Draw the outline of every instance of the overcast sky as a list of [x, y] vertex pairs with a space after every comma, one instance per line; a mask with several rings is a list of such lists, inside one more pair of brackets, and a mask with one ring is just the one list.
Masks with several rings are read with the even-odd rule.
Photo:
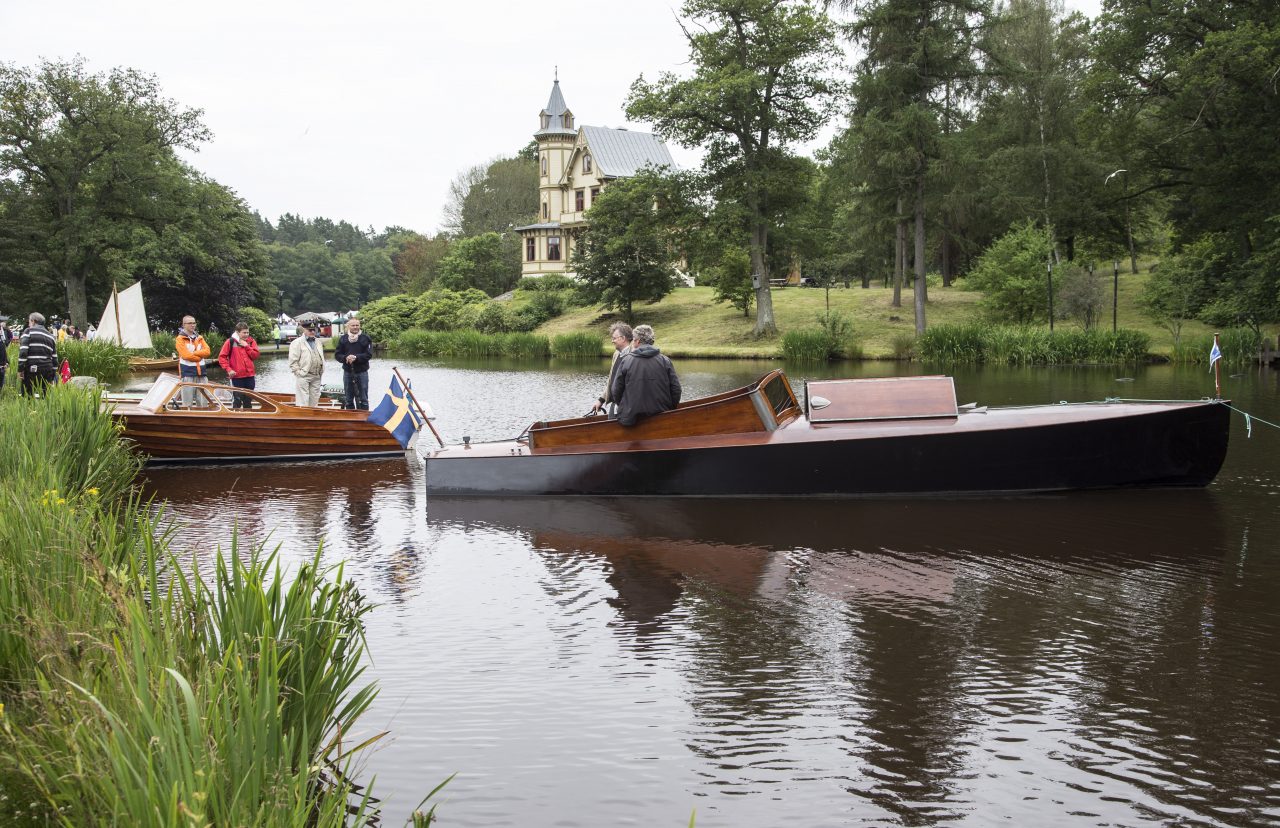
[[[642, 73], [651, 80], [661, 71], [684, 71], [688, 52], [676, 19], [679, 3], [662, 0], [564, 0], [555, 5], [499, 0], [436, 2], [393, 0], [288, 2], [227, 0], [215, 3], [81, 0], [0, 0], [0, 59], [28, 67], [42, 58], [84, 57], [91, 72], [126, 66], [156, 75], [166, 96], [200, 110], [215, 137], [190, 159], [197, 168], [236, 192], [272, 222], [283, 212], [349, 221], [363, 228], [399, 225], [430, 234], [438, 228], [449, 183], [460, 170], [521, 149], [531, 139], [558, 68], [563, 94], [579, 125], [648, 127], [627, 122], [622, 108], [631, 83]], [[696, 165], [698, 154], [672, 146], [677, 164]], [[1097, 0], [1077, 0], [1067, 5], [1095, 15]]]

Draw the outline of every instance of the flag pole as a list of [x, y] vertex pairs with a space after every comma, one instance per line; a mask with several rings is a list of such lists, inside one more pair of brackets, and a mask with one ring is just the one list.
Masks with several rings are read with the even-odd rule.
[[440, 446], [444, 447], [444, 442], [426, 414], [423, 408], [418, 401], [407, 381], [400, 373], [397, 367], [393, 367], [393, 372], [400, 381], [408, 397], [437, 440]]
[[[1213, 361], [1215, 384], [1215, 391], [1217, 399], [1221, 399], [1220, 376], [1220, 367], [1221, 357]], [[1219, 338], [1219, 334], [1215, 332], [1214, 337], [1213, 353], [1220, 353]]]

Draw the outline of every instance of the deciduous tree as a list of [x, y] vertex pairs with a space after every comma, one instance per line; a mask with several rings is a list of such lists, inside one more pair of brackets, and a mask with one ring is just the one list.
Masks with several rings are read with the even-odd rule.
[[743, 206], [757, 306], [756, 335], [776, 334], [766, 258], [769, 229], [779, 220], [775, 192], [791, 186], [785, 175], [792, 158], [789, 146], [812, 139], [831, 116], [840, 85], [831, 74], [836, 62], [835, 31], [823, 10], [803, 0], [687, 0], [681, 10], [694, 74], [686, 79], [664, 72], [653, 84], [640, 77], [632, 86], [627, 105], [628, 117], [653, 124], [659, 135], [685, 146], [706, 148], [704, 171], [721, 199], [740, 199]]

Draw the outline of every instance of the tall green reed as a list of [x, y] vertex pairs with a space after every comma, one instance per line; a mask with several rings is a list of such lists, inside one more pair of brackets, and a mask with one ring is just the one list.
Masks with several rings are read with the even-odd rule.
[[597, 335], [585, 332], [575, 332], [556, 335], [551, 342], [551, 355], [558, 358], [597, 358], [604, 355], [604, 341]]
[[116, 379], [127, 372], [129, 363], [129, 352], [112, 342], [99, 340], [89, 341], [68, 339], [58, 344], [59, 355], [67, 360], [72, 374], [78, 376], [92, 376], [104, 382]]
[[967, 364], [1089, 364], [1135, 362], [1146, 359], [1151, 337], [1141, 331], [1123, 330], [1114, 333], [1093, 329], [1088, 330], [1072, 329], [1050, 332], [1044, 328], [1012, 326], [990, 326], [973, 323], [962, 325], [937, 325], [926, 330], [919, 340], [918, 353], [923, 360]]
[[527, 333], [503, 333], [485, 334], [470, 328], [450, 331], [432, 331], [421, 329], [411, 329], [400, 334], [392, 344], [392, 348], [397, 352], [413, 356], [452, 356], [536, 358], [547, 358], [551, 351], [550, 341], [545, 337]]
[[357, 755], [381, 735], [358, 732], [358, 721], [375, 696], [372, 686], [359, 686], [365, 645], [362, 623], [370, 609], [341, 568], [325, 569], [319, 552], [286, 580], [275, 553], [256, 548], [217, 554], [206, 570], [171, 555], [161, 513], [152, 514], [130, 486], [138, 467], [93, 394], [57, 387], [43, 400], [0, 400], [0, 467], [15, 476], [0, 491], [0, 717], [0, 823], [51, 824], [335, 826], [371, 824], [377, 803], [351, 780]]

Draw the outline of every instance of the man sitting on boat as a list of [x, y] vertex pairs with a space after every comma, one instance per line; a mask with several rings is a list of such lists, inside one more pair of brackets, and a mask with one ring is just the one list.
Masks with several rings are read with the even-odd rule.
[[625, 426], [634, 425], [638, 418], [673, 409], [680, 403], [681, 386], [671, 361], [654, 346], [654, 331], [650, 325], [639, 325], [634, 329], [631, 351], [620, 358], [618, 368], [611, 387], [612, 396], [618, 405], [618, 422]]
[[321, 389], [321, 379], [324, 367], [323, 345], [316, 337], [315, 323], [309, 320], [301, 324], [305, 334], [294, 339], [289, 347], [289, 367], [295, 378], [295, 404], [299, 406], [318, 406]]
[[[196, 321], [192, 315], [183, 316], [181, 329], [175, 339], [175, 349], [179, 357], [180, 378], [185, 382], [206, 383], [208, 379], [203, 370], [203, 361], [211, 355], [211, 349], [207, 342], [196, 330]], [[182, 404], [185, 409], [193, 407], [195, 400], [195, 389], [183, 388], [181, 392]]]
[[617, 322], [610, 326], [610, 336], [615, 348], [604, 392], [593, 406], [591, 411], [593, 415], [598, 413], [603, 409], [612, 416], [616, 415], [617, 404], [612, 395], [612, 385], [617, 373], [617, 369], [622, 356], [630, 352], [633, 333], [631, 326], [622, 322]]

